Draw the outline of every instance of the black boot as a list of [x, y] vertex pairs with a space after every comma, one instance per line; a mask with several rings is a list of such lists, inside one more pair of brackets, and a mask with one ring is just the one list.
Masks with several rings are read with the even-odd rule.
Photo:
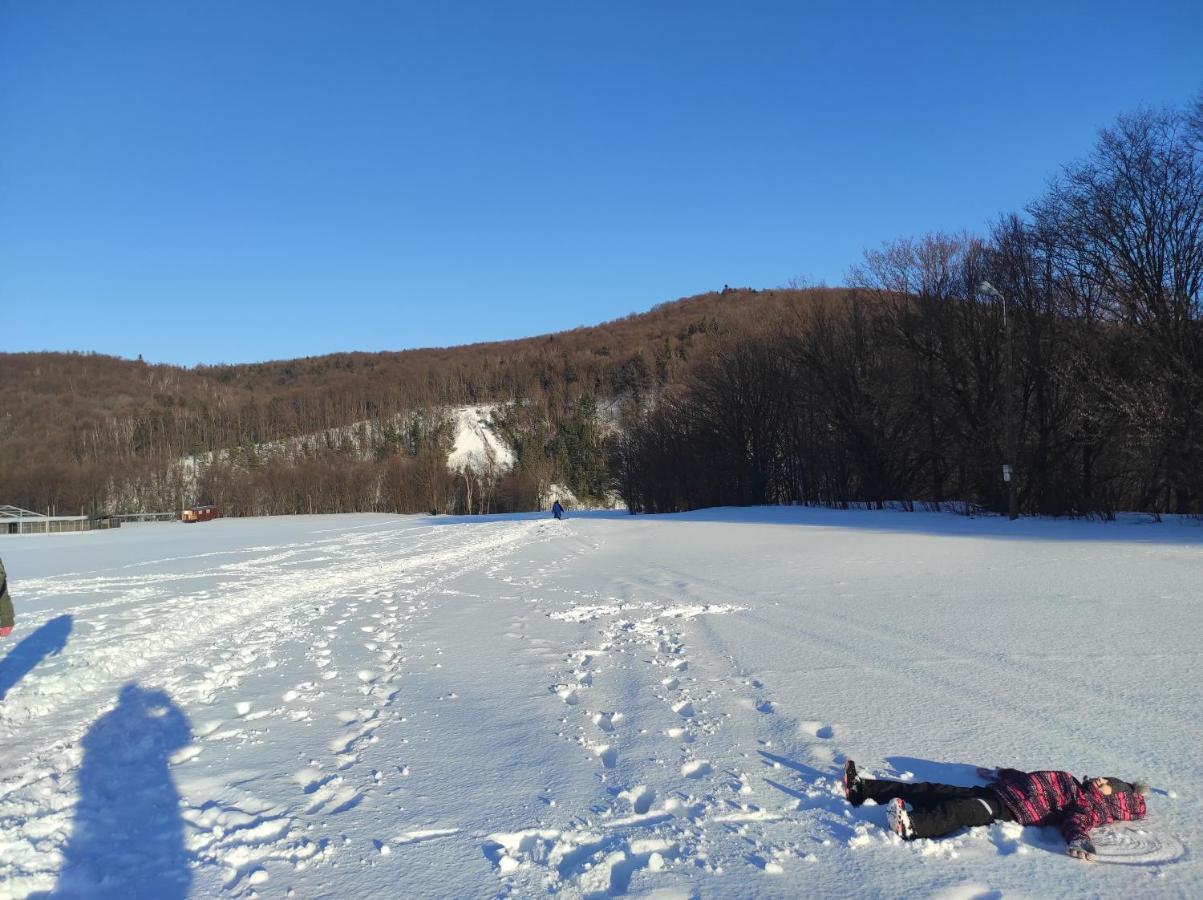
[[846, 763], [844, 769], [844, 786], [845, 796], [849, 803], [855, 807], [859, 807], [865, 800], [862, 781], [857, 771], [854, 761], [850, 759]]

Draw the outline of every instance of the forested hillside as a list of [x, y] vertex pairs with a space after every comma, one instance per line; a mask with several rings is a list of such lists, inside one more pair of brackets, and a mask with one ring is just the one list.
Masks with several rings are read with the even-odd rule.
[[[505, 403], [495, 422], [519, 454], [516, 470], [485, 489], [497, 491], [488, 508], [528, 508], [535, 502], [538, 486], [558, 479], [586, 497], [607, 490], [609, 479], [597, 410], [640, 409], [666, 385], [673, 383], [716, 335], [737, 329], [741, 322], [821, 302], [841, 292], [728, 290], [673, 302], [610, 323], [516, 341], [387, 353], [353, 353], [243, 365], [215, 365], [186, 369], [81, 353], [0, 354], [0, 457], [0, 502], [66, 514], [168, 509], [200, 500], [220, 502], [232, 514], [399, 509], [406, 511], [464, 508], [463, 488], [445, 468], [452, 434], [444, 411], [460, 404]], [[325, 445], [288, 459], [261, 460], [256, 446], [317, 432], [334, 435]], [[338, 430], [357, 423], [372, 423], [376, 444], [368, 459], [337, 437]], [[204, 467], [198, 491], [189, 489], [194, 475], [180, 460], [224, 449], [234, 450], [228, 461]]]

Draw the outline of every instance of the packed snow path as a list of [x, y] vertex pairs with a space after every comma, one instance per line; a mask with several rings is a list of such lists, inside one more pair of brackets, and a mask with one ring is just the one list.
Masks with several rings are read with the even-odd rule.
[[[18, 614], [18, 631], [0, 646], [0, 896], [244, 897], [693, 896], [1203, 896], [1202, 649], [1203, 528], [1197, 523], [1125, 524], [967, 519], [947, 515], [762, 509], [705, 511], [683, 516], [449, 520], [358, 515], [139, 526], [88, 534], [0, 538]], [[973, 784], [977, 764], [1059, 769], [1150, 780], [1149, 820], [1110, 839], [1122, 865], [1093, 865], [1067, 858], [1057, 832], [1001, 824], [907, 845], [886, 830], [883, 808], [845, 804], [838, 771], [849, 755], [868, 773]]]

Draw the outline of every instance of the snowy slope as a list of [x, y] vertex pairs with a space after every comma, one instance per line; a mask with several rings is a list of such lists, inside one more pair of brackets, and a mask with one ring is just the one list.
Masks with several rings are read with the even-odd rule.
[[[1134, 525], [961, 518], [949, 515], [755, 508], [636, 518], [620, 515], [465, 520], [357, 515], [147, 525], [87, 534], [0, 538], [20, 621], [0, 653], [0, 896], [458, 897], [517, 896], [795, 897], [800, 896], [1203, 896], [1201, 651], [1203, 531], [1196, 522]], [[882, 776], [974, 783], [974, 765], [997, 764], [1146, 778], [1153, 784], [1147, 827], [1128, 838], [1160, 846], [1146, 865], [1093, 865], [1067, 858], [1057, 832], [1001, 825], [905, 845], [887, 831], [881, 807], [849, 808], [838, 789], [838, 769], [847, 756]]]
[[[497, 408], [496, 404], [442, 408], [431, 411], [436, 415], [445, 414], [454, 425], [455, 433], [447, 464], [452, 471], [468, 469], [478, 473], [499, 474], [512, 468], [515, 461], [514, 450], [491, 425], [491, 416]], [[252, 445], [260, 460], [294, 459], [333, 447], [346, 447], [359, 459], [370, 459], [386, 439], [386, 429], [404, 428], [409, 415], [402, 414], [386, 419], [364, 420], [318, 432]], [[239, 447], [180, 457], [174, 464], [170, 478], [179, 481], [186, 494], [195, 495], [204, 469], [217, 461], [229, 462], [238, 458]], [[128, 509], [137, 505], [133, 498], [112, 497], [109, 504], [114, 509]]]
[[476, 472], [496, 472], [507, 471], [513, 467], [515, 460], [514, 452], [493, 428], [490, 423], [495, 406], [458, 407], [451, 412], [456, 426], [455, 440], [448, 459], [448, 469], [457, 470], [466, 468]]

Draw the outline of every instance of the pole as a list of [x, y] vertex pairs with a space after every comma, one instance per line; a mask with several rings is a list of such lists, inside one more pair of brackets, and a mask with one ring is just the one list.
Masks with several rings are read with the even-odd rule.
[[1006, 335], [1006, 399], [1007, 456], [1011, 471], [1011, 476], [1007, 483], [1008, 491], [1008, 512], [1009, 520], [1013, 521], [1018, 518], [1017, 484], [1015, 461], [1017, 453], [1017, 445], [1014, 410], [1013, 328], [1007, 313], [1007, 302], [1004, 295], [1003, 300], [1004, 327]]
[[1017, 470], [1015, 463], [1017, 455], [1017, 434], [1015, 425], [1014, 402], [1013, 330], [1008, 311], [1007, 298], [988, 281], [982, 281], [978, 290], [999, 300], [1002, 305], [1005, 347], [1004, 397], [1005, 433], [1005, 445], [1004, 452], [1006, 460], [1003, 466], [1003, 473], [1007, 488], [1008, 516], [1011, 521], [1018, 519]]

